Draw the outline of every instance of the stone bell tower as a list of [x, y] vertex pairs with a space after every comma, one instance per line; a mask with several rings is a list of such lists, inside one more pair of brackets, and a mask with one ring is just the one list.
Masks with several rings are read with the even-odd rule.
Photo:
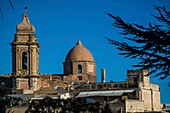
[[29, 21], [28, 16], [25, 8], [22, 18], [22, 22], [16, 26], [16, 34], [14, 35], [14, 39], [11, 44], [12, 48], [12, 71], [13, 89], [33, 90], [34, 91], [39, 89], [39, 82], [38, 84], [39, 78], [39, 44], [36, 39], [35, 30], [33, 26]]

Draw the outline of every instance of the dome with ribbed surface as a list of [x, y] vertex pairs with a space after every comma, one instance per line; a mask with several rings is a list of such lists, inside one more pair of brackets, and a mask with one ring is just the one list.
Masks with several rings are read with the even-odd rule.
[[93, 57], [89, 50], [85, 48], [82, 44], [80, 40], [76, 43], [78, 44], [70, 50], [67, 55], [65, 60], [66, 62], [81, 61], [94, 61]]
[[21, 23], [17, 25], [16, 30], [17, 28], [17, 32], [21, 32], [19, 31], [24, 32], [35, 32], [35, 30], [33, 26], [29, 21], [28, 15], [27, 14], [25, 9], [24, 12], [22, 19], [22, 22]]

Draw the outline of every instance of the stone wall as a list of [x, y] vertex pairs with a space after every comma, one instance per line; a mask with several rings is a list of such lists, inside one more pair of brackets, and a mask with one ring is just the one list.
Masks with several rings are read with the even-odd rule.
[[158, 84], [154, 84], [149, 82], [148, 84], [148, 82], [144, 83], [145, 82], [140, 82], [139, 85], [140, 91], [141, 89], [140, 96], [140, 100], [144, 101], [144, 109], [147, 111], [161, 111], [160, 98], [160, 91], [159, 86]]
[[143, 101], [128, 99], [126, 99], [125, 102], [125, 111], [128, 112], [144, 112], [144, 102]]
[[152, 94], [153, 106], [153, 110], [156, 111], [161, 111], [161, 107], [160, 98], [160, 92], [159, 85], [157, 84], [150, 83], [150, 87], [152, 90]]

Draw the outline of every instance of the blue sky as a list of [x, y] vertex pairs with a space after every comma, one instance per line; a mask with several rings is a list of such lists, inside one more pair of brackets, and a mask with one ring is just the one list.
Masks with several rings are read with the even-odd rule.
[[[121, 35], [119, 35], [120, 30], [117, 29], [112, 26], [113, 19], [104, 13], [106, 12], [120, 16], [124, 21], [131, 23], [135, 23], [145, 25], [149, 22], [156, 23], [157, 21], [150, 14], [157, 14], [156, 10], [154, 10], [153, 5], [162, 6], [166, 6], [170, 10], [170, 0], [60, 0], [11, 0], [14, 7], [14, 11], [10, 6], [7, 0], [0, 0], [0, 7], [3, 13], [4, 20], [0, 16], [0, 46], [1, 44], [0, 53], [1, 51], [0, 60], [0, 75], [4, 74], [11, 73], [12, 67], [12, 63], [11, 48], [10, 44], [13, 39], [16, 32], [16, 25], [20, 23], [23, 15], [24, 7], [28, 7], [27, 12], [30, 21], [33, 25], [35, 27], [37, 39], [40, 44], [40, 73], [48, 73], [59, 74], [63, 73], [63, 63], [68, 52], [73, 46], [75, 46], [78, 40], [81, 40], [82, 44], [91, 52], [97, 64], [96, 70], [97, 72], [97, 81], [100, 82], [100, 72], [101, 68], [105, 68], [107, 77], [106, 78], [109, 83], [110, 80], [117, 81], [124, 81], [126, 78], [126, 69], [134, 69], [131, 65], [135, 64], [139, 60], [126, 59], [121, 56], [117, 55], [118, 51], [116, 50], [114, 46], [109, 45], [103, 37], [113, 38], [117, 40], [121, 40], [123, 39]], [[161, 92], [161, 102], [167, 103], [168, 101], [170, 104], [170, 98], [168, 94], [170, 94], [170, 87], [167, 86], [168, 81], [170, 81], [170, 77], [162, 81], [157, 78], [151, 78], [151, 81], [160, 84]]]

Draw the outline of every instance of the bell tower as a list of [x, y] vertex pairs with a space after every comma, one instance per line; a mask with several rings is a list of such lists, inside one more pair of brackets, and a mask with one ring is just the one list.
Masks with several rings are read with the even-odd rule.
[[16, 26], [16, 34], [14, 35], [14, 39], [11, 44], [12, 48], [12, 70], [13, 84], [13, 88], [15, 89], [32, 90], [34, 91], [39, 89], [39, 83], [38, 85], [39, 77], [39, 44], [36, 39], [35, 30], [33, 26], [29, 21], [29, 19], [25, 8], [22, 18], [22, 22]]

